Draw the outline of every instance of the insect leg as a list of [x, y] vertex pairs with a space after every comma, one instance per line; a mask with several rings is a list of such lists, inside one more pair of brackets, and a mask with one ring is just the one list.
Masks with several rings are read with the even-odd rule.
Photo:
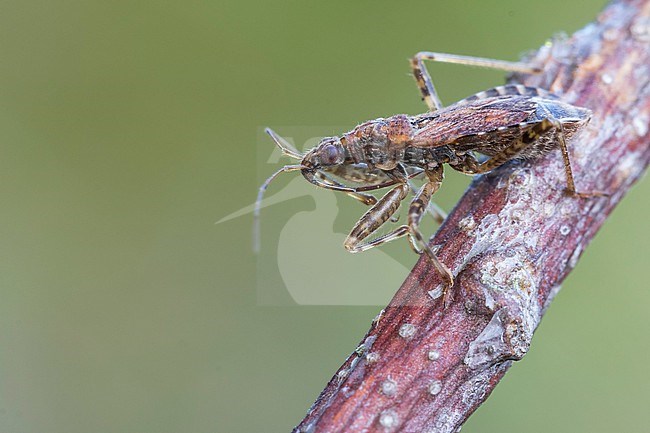
[[488, 172], [510, 160], [514, 159], [525, 149], [536, 141], [543, 135], [551, 130], [557, 131], [557, 138], [564, 162], [564, 166], [567, 179], [567, 192], [573, 196], [585, 198], [597, 196], [607, 196], [607, 193], [597, 192], [580, 192], [576, 191], [575, 183], [571, 166], [571, 163], [562, 124], [557, 119], [551, 118], [545, 118], [524, 131], [519, 139], [514, 142], [500, 153], [493, 156], [482, 163], [478, 163], [474, 156], [470, 154], [465, 155], [465, 157], [459, 164], [451, 165], [452, 168], [467, 174], [478, 174]]
[[403, 236], [409, 233], [409, 227], [405, 225], [399, 227], [387, 234], [370, 241], [364, 243], [363, 241], [387, 221], [396, 212], [400, 205], [402, 200], [406, 197], [409, 191], [409, 186], [404, 183], [396, 186], [387, 193], [370, 209], [357, 222], [344, 242], [344, 246], [348, 251], [353, 253], [365, 251]]
[[425, 102], [431, 111], [440, 110], [443, 106], [438, 96], [427, 69], [423, 61], [425, 60], [459, 64], [504, 70], [513, 72], [534, 73], [539, 73], [541, 69], [526, 63], [503, 61], [484, 58], [422, 51], [416, 54], [410, 61], [412, 72]]
[[571, 195], [576, 197], [587, 198], [601, 196], [608, 196], [609, 194], [597, 191], [587, 192], [579, 192], [576, 190], [574, 178], [571, 166], [571, 163], [562, 125], [558, 120], [552, 120], [555, 124], [558, 131], [558, 139], [564, 164], [564, 167], [567, 179], [567, 192]]
[[[432, 201], [430, 201], [427, 206], [426, 210], [438, 224], [442, 224], [447, 216], [446, 212], [436, 204]], [[408, 182], [410, 188], [414, 195], [418, 193], [418, 189], [411, 179], [409, 179]]]
[[460, 163], [456, 164], [450, 164], [451, 167], [466, 174], [479, 174], [488, 172], [510, 160], [514, 159], [525, 149], [550, 130], [557, 127], [557, 121], [548, 119], [543, 119], [542, 121], [532, 124], [523, 131], [520, 137], [499, 153], [492, 156], [480, 164], [472, 154], [466, 154]]
[[430, 111], [436, 111], [444, 107], [443, 106], [433, 84], [429, 73], [420, 56], [423, 53], [418, 53], [417, 55], [410, 59], [410, 63], [412, 72], [423, 99]]
[[[347, 195], [357, 200], [366, 205], [373, 205], [377, 203], [377, 199], [373, 196], [369, 194], [366, 194], [354, 191], [344, 191]], [[319, 180], [325, 184], [333, 186], [345, 188], [347, 186], [331, 178], [324, 173], [319, 171], [315, 175]]]
[[420, 189], [410, 204], [408, 216], [409, 239], [412, 249], [418, 253], [426, 253], [432, 264], [441, 277], [445, 280], [445, 286], [443, 290], [445, 305], [448, 305], [447, 289], [453, 286], [453, 275], [449, 269], [439, 260], [420, 231], [419, 226], [425, 211], [433, 195], [440, 187], [443, 177], [443, 168], [440, 166], [433, 171], [427, 171], [428, 180]]

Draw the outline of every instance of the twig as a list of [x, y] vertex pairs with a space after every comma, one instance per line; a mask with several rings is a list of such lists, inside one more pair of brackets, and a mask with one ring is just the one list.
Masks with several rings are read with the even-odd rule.
[[511, 365], [527, 353], [533, 334], [551, 300], [593, 236], [622, 197], [645, 170], [650, 158], [650, 0], [619, 0], [609, 5], [594, 22], [567, 39], [542, 48], [531, 60], [545, 67], [542, 75], [517, 77], [516, 82], [548, 88], [575, 105], [591, 108], [594, 114], [589, 126], [569, 144], [579, 190], [586, 191], [607, 191], [611, 196], [586, 199], [569, 198], [563, 191], [565, 177], [559, 150], [533, 163], [514, 163], [476, 179], [433, 239], [433, 244], [442, 246], [437, 256], [457, 275], [452, 305], [444, 310], [439, 295], [440, 280], [425, 258], [419, 261], [386, 309], [377, 317], [365, 338], [330, 381], [295, 432], [454, 432], [487, 397]]

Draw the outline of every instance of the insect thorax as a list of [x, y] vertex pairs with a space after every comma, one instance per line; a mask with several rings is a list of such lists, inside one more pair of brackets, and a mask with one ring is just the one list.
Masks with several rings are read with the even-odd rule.
[[407, 115], [396, 115], [385, 119], [381, 118], [362, 123], [340, 138], [346, 151], [346, 158], [347, 162], [356, 164], [361, 163], [367, 164], [371, 168], [377, 168], [385, 170], [394, 169], [403, 159], [405, 150], [411, 142], [416, 131]]

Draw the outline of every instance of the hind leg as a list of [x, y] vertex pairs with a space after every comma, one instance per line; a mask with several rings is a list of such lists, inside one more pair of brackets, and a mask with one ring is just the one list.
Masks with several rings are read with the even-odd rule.
[[536, 73], [540, 72], [540, 68], [521, 62], [512, 62], [476, 57], [430, 52], [418, 52], [410, 61], [412, 72], [424, 100], [430, 111], [435, 111], [443, 108], [443, 106], [433, 84], [429, 73], [423, 61], [425, 60], [474, 66], [497, 69], [514, 72], [532, 73]]
[[558, 120], [551, 118], [545, 118], [539, 122], [531, 125], [522, 131], [522, 135], [509, 146], [502, 151], [483, 162], [479, 163], [474, 156], [470, 154], [466, 154], [464, 159], [458, 164], [452, 165], [451, 167], [466, 174], [479, 174], [488, 172], [515, 158], [526, 149], [533, 144], [543, 135], [549, 133], [553, 130], [556, 131], [558, 143], [562, 154], [563, 159], [567, 185], [567, 193], [572, 196], [584, 198], [599, 196], [607, 196], [607, 193], [597, 192], [577, 192], [568, 150], [562, 125]]

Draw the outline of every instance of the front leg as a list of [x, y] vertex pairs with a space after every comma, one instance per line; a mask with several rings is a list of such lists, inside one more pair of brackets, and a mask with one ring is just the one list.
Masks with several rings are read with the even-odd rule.
[[[357, 200], [366, 205], [373, 205], [377, 203], [377, 201], [375, 197], [369, 194], [362, 193], [354, 191], [344, 191], [347, 195]], [[326, 185], [336, 187], [344, 188], [348, 188], [347, 186], [333, 179], [322, 172], [318, 171], [315, 176], [319, 181]]]
[[363, 241], [385, 223], [398, 209], [402, 201], [407, 195], [409, 191], [409, 187], [407, 183], [402, 183], [393, 188], [387, 193], [371, 208], [359, 219], [344, 242], [344, 247], [350, 252], [355, 253], [365, 251], [408, 234], [408, 226], [401, 226], [387, 234], [372, 240], [363, 243]]

